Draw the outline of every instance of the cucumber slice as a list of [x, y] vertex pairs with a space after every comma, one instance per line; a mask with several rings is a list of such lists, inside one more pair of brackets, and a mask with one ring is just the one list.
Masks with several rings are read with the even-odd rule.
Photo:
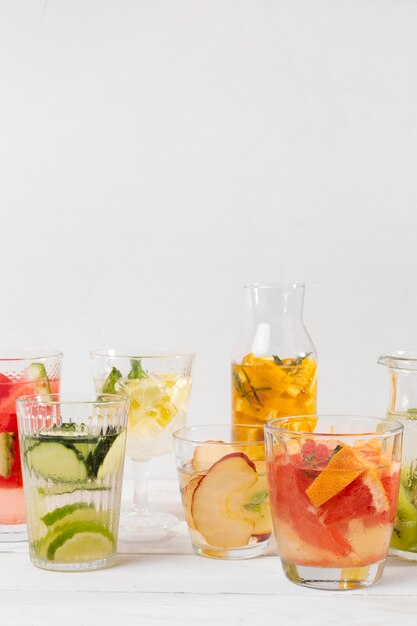
[[118, 435], [114, 440], [109, 450], [102, 460], [97, 472], [97, 478], [102, 481], [111, 475], [115, 475], [123, 465], [125, 448], [125, 433], [123, 432]]
[[51, 391], [49, 380], [44, 364], [34, 362], [29, 365], [25, 370], [25, 375], [28, 380], [37, 382], [38, 388], [37, 392], [41, 394], [44, 393], [50, 393]]
[[6, 478], [6, 479], [10, 477], [14, 460], [14, 445], [15, 435], [12, 433], [0, 433], [0, 477]]
[[74, 483], [86, 481], [88, 477], [88, 473], [86, 465], [82, 456], [75, 448], [67, 444], [60, 443], [53, 441], [42, 441], [26, 451], [25, 456], [26, 462], [28, 469], [46, 480], [51, 480], [55, 482]]

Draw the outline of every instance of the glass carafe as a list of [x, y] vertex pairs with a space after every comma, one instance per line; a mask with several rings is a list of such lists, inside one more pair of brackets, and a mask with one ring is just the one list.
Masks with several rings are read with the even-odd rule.
[[[280, 285], [276, 284], [250, 284], [245, 287], [247, 303], [246, 323], [232, 353], [232, 420], [234, 424], [262, 424], [271, 419], [284, 416], [305, 415], [312, 415], [316, 413], [317, 382], [317, 357], [315, 348], [303, 322], [303, 305], [305, 288], [303, 284]], [[309, 429], [315, 427], [307, 418], [303, 428]]]
[[404, 427], [401, 478], [396, 517], [390, 552], [403, 558], [416, 561], [417, 557], [417, 352], [396, 351], [391, 353], [386, 353], [379, 357], [378, 363], [387, 367], [390, 381], [390, 395], [387, 416], [402, 423]]

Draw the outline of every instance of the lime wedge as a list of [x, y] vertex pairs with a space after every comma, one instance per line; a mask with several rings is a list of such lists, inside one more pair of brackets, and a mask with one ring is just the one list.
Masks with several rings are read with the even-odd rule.
[[125, 448], [125, 443], [126, 433], [124, 432], [119, 434], [113, 442], [109, 450], [103, 460], [97, 472], [97, 476], [98, 480], [103, 480], [110, 476], [115, 477], [117, 473], [123, 465]]
[[47, 551], [47, 558], [58, 562], [69, 563], [99, 560], [111, 555], [115, 548], [115, 540], [113, 534], [103, 526], [95, 522], [76, 522], [67, 526], [64, 530], [54, 538], [49, 545]]
[[76, 511], [94, 508], [94, 505], [84, 502], [70, 504], [57, 508], [50, 512], [45, 515], [41, 518], [43, 523], [47, 526], [51, 526], [65, 517], [72, 514]]

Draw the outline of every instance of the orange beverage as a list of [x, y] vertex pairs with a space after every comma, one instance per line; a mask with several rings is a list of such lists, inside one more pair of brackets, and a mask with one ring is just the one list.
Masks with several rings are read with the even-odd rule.
[[[284, 421], [285, 429], [299, 418], [272, 421], [266, 428], [268, 445], [267, 466], [270, 502], [277, 545], [285, 573], [293, 582], [325, 588], [349, 588], [364, 586], [377, 581], [382, 573], [389, 546], [395, 517], [400, 477], [401, 445], [402, 428], [400, 424], [374, 418], [374, 426], [369, 418], [353, 418], [342, 416], [326, 423], [329, 435], [322, 430], [323, 416], [315, 416], [314, 433], [300, 433], [293, 428], [286, 435], [280, 427]], [[352, 428], [363, 419], [365, 435], [351, 433]]]
[[281, 358], [276, 355], [258, 357], [251, 353], [245, 356], [240, 363], [232, 363], [232, 421], [236, 424], [252, 424], [261, 425], [271, 419], [287, 416], [304, 415], [313, 415], [316, 411], [317, 381], [317, 365], [314, 359], [308, 354], [290, 358]]

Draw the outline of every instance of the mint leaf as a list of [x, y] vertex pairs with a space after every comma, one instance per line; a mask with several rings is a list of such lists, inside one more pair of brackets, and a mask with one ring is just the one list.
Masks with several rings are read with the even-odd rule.
[[131, 365], [131, 369], [127, 377], [129, 379], [139, 380], [147, 377], [148, 375], [143, 369], [141, 364], [141, 360], [131, 359], [130, 361]]
[[244, 507], [246, 510], [258, 513], [261, 513], [261, 509], [262, 505], [268, 496], [268, 491], [265, 490], [258, 493], [253, 496], [250, 501], [244, 504]]
[[122, 377], [121, 372], [115, 367], [113, 367], [109, 375], [105, 381], [102, 388], [101, 393], [116, 393], [116, 384]]

